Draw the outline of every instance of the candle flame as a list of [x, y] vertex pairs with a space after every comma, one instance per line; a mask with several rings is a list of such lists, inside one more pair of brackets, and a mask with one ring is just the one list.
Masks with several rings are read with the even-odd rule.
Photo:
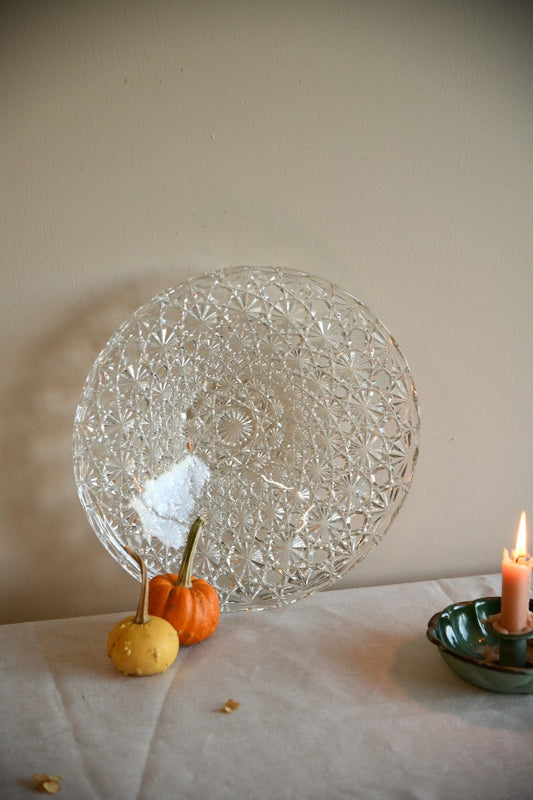
[[517, 534], [515, 552], [515, 558], [527, 555], [526, 527], [526, 515], [523, 510], [520, 519], [519, 526]]

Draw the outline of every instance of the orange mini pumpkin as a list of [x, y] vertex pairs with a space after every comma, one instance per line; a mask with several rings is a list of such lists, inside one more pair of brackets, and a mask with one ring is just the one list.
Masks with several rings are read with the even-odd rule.
[[149, 583], [149, 613], [164, 618], [177, 630], [180, 644], [189, 645], [197, 643], [209, 637], [218, 626], [220, 614], [219, 598], [213, 586], [203, 579], [192, 576], [192, 563], [200, 532], [205, 521], [199, 516], [192, 525], [187, 538], [180, 567], [178, 574], [170, 573], [154, 576]]

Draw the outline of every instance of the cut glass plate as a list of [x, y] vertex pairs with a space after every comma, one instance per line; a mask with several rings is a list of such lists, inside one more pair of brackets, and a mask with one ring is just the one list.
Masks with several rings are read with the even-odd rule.
[[410, 488], [418, 452], [419, 417], [416, 393], [407, 362], [386, 327], [357, 299], [326, 280], [289, 269], [240, 267], [220, 270], [191, 279], [149, 301], [124, 322], [97, 357], [83, 388], [74, 423], [74, 473], [79, 496], [91, 525], [104, 547], [132, 575], [138, 578], [138, 568], [123, 549], [128, 545], [144, 557], [149, 575], [178, 571], [186, 532], [197, 514], [206, 519], [196, 553], [193, 572], [216, 586], [223, 610], [256, 609], [286, 604], [324, 588], [341, 578], [377, 545], [398, 512]]

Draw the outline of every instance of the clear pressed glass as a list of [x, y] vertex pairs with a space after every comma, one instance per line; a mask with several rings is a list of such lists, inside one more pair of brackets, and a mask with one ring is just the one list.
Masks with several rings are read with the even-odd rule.
[[74, 428], [74, 470], [79, 496], [90, 523], [103, 545], [124, 568], [137, 577], [138, 570], [123, 548], [127, 544], [143, 556], [149, 574], [178, 571], [186, 528], [199, 513], [207, 519], [195, 558], [195, 573], [211, 581], [219, 593], [222, 610], [255, 609], [285, 604], [332, 584], [360, 562], [382, 538], [401, 506], [411, 485], [419, 444], [419, 417], [416, 393], [408, 365], [389, 331], [361, 302], [324, 279], [286, 269], [238, 267], [198, 276], [154, 298], [124, 322], [98, 356], [87, 378], [76, 413]]

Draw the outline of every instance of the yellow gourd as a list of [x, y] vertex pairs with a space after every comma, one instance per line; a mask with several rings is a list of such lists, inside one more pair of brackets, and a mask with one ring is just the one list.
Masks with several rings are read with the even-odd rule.
[[116, 624], [109, 634], [107, 652], [115, 667], [125, 675], [145, 676], [163, 673], [175, 662], [179, 648], [179, 637], [173, 626], [161, 617], [148, 615], [148, 584], [145, 563], [138, 554], [126, 547], [127, 552], [137, 561], [141, 570], [142, 582], [141, 594], [136, 614], [127, 617]]

